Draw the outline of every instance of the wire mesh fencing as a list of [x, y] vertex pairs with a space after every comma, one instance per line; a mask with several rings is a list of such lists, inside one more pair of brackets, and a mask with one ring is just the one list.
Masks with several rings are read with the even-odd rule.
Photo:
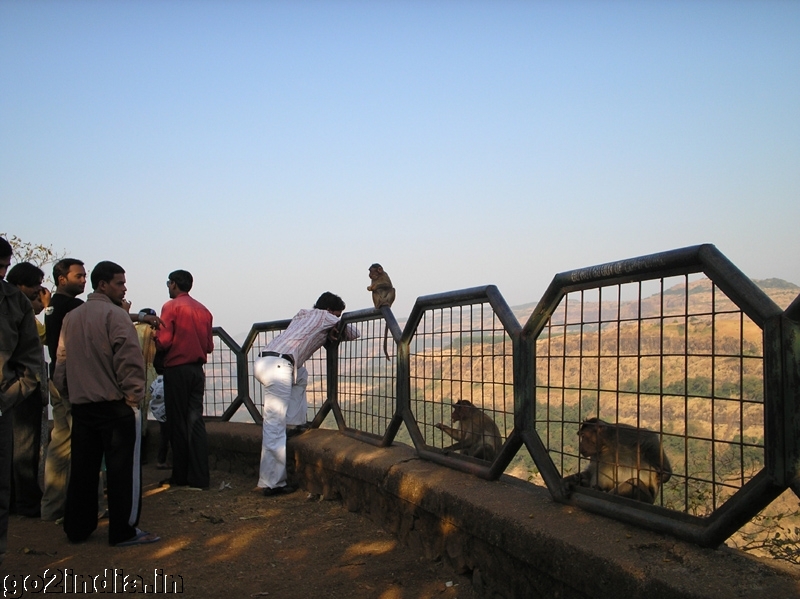
[[764, 447], [763, 339], [761, 330], [707, 278], [683, 276], [577, 291], [566, 295], [536, 340], [536, 427], [563, 475], [571, 475], [588, 467], [589, 459], [578, 451], [578, 432], [581, 422], [592, 417], [656, 432], [671, 465], [671, 477], [660, 489], [657, 504], [697, 516], [710, 515], [765, 466]]
[[[308, 419], [376, 444], [409, 443], [424, 458], [493, 480], [505, 473], [546, 486], [554, 499], [709, 546], [716, 546], [787, 488], [800, 489], [800, 411], [798, 405], [800, 334], [798, 299], [784, 312], [714, 247], [706, 244], [558, 274], [521, 325], [494, 285], [419, 297], [402, 331], [388, 307], [343, 314], [342, 323], [359, 328], [359, 338], [321, 348], [309, 361]], [[229, 420], [235, 408], [244, 406], [257, 423], [264, 396], [252, 373], [253, 361], [290, 321], [255, 324], [240, 350], [231, 339], [218, 343], [207, 371], [207, 409]]]
[[337, 386], [336, 405], [343, 429], [362, 433], [377, 441], [385, 438], [396, 413], [396, 380], [397, 346], [389, 325], [379, 310], [366, 310], [360, 313], [347, 315], [342, 322], [358, 329], [360, 335], [357, 339], [340, 343], [337, 349]]
[[[453, 452], [487, 461], [493, 460], [514, 426], [514, 410], [512, 348], [511, 338], [488, 302], [426, 309], [410, 342], [410, 409], [427, 447], [444, 452], [455, 445]], [[467, 401], [475, 410], [471, 410], [462, 403]]]
[[205, 368], [206, 378], [206, 384], [204, 398], [204, 416], [221, 418], [239, 397], [237, 362], [237, 346], [228, 344], [224, 331], [217, 329], [213, 338], [214, 344], [214, 350], [210, 355]]

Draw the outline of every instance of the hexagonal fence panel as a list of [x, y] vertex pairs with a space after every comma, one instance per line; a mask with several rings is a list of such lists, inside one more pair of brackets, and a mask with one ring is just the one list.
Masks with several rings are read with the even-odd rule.
[[229, 419], [229, 413], [234, 412], [242, 405], [243, 401], [239, 394], [237, 379], [238, 374], [237, 363], [240, 347], [227, 334], [223, 329], [215, 326], [213, 335], [214, 351], [209, 355], [205, 368], [204, 417]]
[[[685, 537], [704, 545], [717, 545], [778, 494], [783, 474], [782, 461], [773, 450], [782, 443], [774, 415], [785, 399], [780, 392], [780, 372], [772, 347], [779, 342], [764, 335], [781, 310], [712, 246], [698, 246], [557, 275], [523, 330], [522, 339], [535, 366], [535, 388], [532, 394], [535, 439], [528, 437], [532, 453], [556, 499], [572, 501], [588, 509]], [[599, 418], [608, 425], [587, 425], [583, 445], [578, 444], [581, 425], [589, 418]], [[602, 444], [623, 447], [597, 455], [592, 452], [596, 434]], [[672, 469], [651, 463], [660, 459], [659, 442]], [[637, 449], [625, 459], [625, 440]]]
[[422, 457], [488, 478], [493, 476], [490, 467], [497, 462], [504, 444], [514, 428], [513, 339], [520, 330], [518, 322], [494, 286], [479, 288], [419, 298], [405, 327], [401, 343], [408, 356], [408, 411], [405, 419], [412, 441]]
[[334, 408], [337, 420], [341, 419], [340, 431], [373, 444], [381, 445], [390, 443], [389, 435], [396, 429], [400, 422], [396, 410], [397, 339], [400, 335], [400, 330], [390, 308], [363, 310], [344, 314], [341, 322], [346, 326], [352, 326], [358, 329], [359, 337], [353, 340], [340, 342], [336, 349], [337, 366]]

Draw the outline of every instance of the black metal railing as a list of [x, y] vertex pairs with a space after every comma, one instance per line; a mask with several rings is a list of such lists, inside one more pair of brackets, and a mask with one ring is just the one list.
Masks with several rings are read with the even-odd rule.
[[[494, 285], [418, 298], [402, 331], [389, 308], [344, 313], [342, 320], [360, 329], [359, 339], [320, 350], [309, 361], [309, 420], [380, 446], [402, 441], [413, 445], [421, 457], [492, 480], [506, 474], [546, 486], [554, 499], [708, 546], [720, 544], [788, 487], [800, 493], [800, 445], [798, 404], [800, 337], [800, 297], [784, 312], [712, 245], [703, 245], [557, 274], [536, 308], [512, 311]], [[654, 432], [672, 464], [672, 477], [657, 489], [654, 505], [586, 487], [565, 484], [564, 478], [584, 470], [590, 461], [578, 451], [578, 431], [583, 420], [593, 417]], [[255, 324], [241, 348], [220, 329], [215, 329], [218, 341], [207, 370], [206, 414], [260, 422], [261, 388], [252, 375], [253, 359], [290, 321]], [[441, 429], [450, 426], [453, 404], [465, 399], [485, 415], [487, 452], [452, 451], [453, 438]]]

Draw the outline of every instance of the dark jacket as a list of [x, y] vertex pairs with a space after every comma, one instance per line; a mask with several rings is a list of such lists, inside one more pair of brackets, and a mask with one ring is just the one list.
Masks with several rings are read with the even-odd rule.
[[2, 373], [0, 380], [0, 412], [4, 413], [9, 409], [33, 393], [39, 384], [42, 367], [42, 351], [32, 306], [29, 300], [14, 286], [0, 279], [0, 366]]

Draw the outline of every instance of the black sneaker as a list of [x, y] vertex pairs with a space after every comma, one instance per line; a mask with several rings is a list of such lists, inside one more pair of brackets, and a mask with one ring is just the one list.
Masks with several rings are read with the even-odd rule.
[[262, 494], [267, 497], [279, 495], [284, 494], [290, 494], [296, 492], [298, 488], [296, 485], [290, 485], [288, 484], [282, 487], [270, 488], [264, 488]]
[[308, 429], [298, 426], [292, 427], [286, 427], [286, 434], [287, 440], [301, 434]]

